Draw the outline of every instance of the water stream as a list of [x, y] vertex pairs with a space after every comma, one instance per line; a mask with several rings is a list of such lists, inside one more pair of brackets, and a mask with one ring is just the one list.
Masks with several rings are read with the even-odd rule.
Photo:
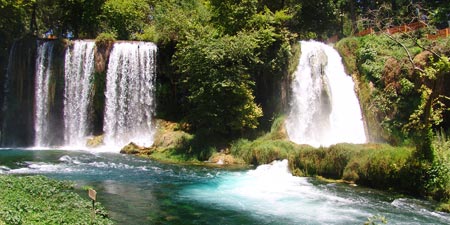
[[[255, 169], [245, 170], [233, 170], [177, 165], [169, 165], [130, 156], [111, 153], [93, 153], [82, 151], [3, 149], [0, 152], [0, 174], [39, 174], [58, 179], [75, 181], [78, 186], [90, 185], [98, 191], [98, 200], [109, 210], [111, 218], [119, 224], [363, 224], [369, 216], [378, 215], [385, 216], [389, 224], [450, 224], [450, 215], [433, 211], [433, 203], [366, 188], [353, 187], [346, 184], [326, 183], [310, 178], [293, 177], [288, 170], [286, 161], [279, 161], [269, 165], [263, 165]], [[88, 193], [81, 192], [86, 198]]]

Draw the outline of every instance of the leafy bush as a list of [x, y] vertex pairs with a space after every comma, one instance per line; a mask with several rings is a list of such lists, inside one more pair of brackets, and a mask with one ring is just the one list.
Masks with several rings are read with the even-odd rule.
[[113, 43], [116, 39], [117, 35], [113, 32], [105, 32], [101, 33], [97, 36], [95, 41], [96, 45], [96, 46], [101, 47], [106, 47]]
[[438, 200], [445, 201], [450, 201], [450, 139], [447, 138], [445, 133], [442, 131], [437, 134], [433, 141], [432, 146], [434, 151], [435, 159], [431, 166], [430, 170], [427, 172], [428, 178], [427, 183], [425, 187], [428, 193]]
[[71, 183], [58, 181], [41, 176], [27, 176], [23, 177], [9, 176], [0, 176], [0, 225], [2, 220], [7, 224], [112, 224], [112, 221], [108, 219], [104, 209], [98, 202], [96, 205], [96, 215], [93, 221], [91, 221], [91, 213], [92, 205], [90, 201], [81, 197], [73, 192], [73, 188]]
[[107, 0], [103, 6], [103, 11], [105, 18], [105, 22], [109, 25], [110, 29], [117, 31], [118, 38], [123, 40], [136, 39], [136, 34], [141, 32], [145, 26], [146, 22], [149, 20], [150, 8], [148, 1], [144, 0]]

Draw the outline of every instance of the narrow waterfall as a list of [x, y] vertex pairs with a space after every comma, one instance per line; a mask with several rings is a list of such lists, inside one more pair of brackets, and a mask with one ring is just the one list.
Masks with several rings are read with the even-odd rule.
[[106, 82], [106, 91], [105, 95], [106, 99], [104, 123], [105, 140], [105, 144], [109, 146], [121, 146], [131, 141], [147, 147], [153, 143], [153, 134], [152, 117], [155, 108], [154, 91], [154, 84], [156, 71], [155, 64], [157, 47], [153, 43], [137, 42], [132, 43], [115, 43], [110, 54]]
[[53, 51], [54, 43], [49, 41], [45, 42], [38, 43], [37, 56], [36, 62], [35, 99], [35, 117], [34, 121], [35, 137], [35, 146], [49, 146], [49, 140], [48, 138], [50, 130], [49, 127], [49, 96], [49, 88], [50, 78], [52, 70]]
[[88, 118], [88, 106], [90, 105], [91, 99], [92, 76], [94, 71], [94, 53], [95, 41], [74, 41], [72, 46], [66, 50], [65, 59], [65, 68], [64, 111], [64, 144], [67, 146], [84, 146], [86, 141], [85, 139], [88, 134], [89, 123]]
[[316, 147], [321, 146], [328, 146], [332, 144], [347, 142], [348, 143], [365, 143], [366, 139], [360, 106], [354, 88], [354, 84], [351, 77], [346, 74], [338, 52], [331, 47], [322, 43], [313, 41], [301, 41], [301, 50], [302, 53], [292, 86], [292, 98], [290, 104], [290, 111], [286, 123], [286, 128], [291, 141], [301, 144], [308, 144]]

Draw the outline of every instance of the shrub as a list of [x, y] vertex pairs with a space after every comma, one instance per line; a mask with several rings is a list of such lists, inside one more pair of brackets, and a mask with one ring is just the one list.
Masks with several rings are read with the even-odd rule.
[[116, 39], [117, 35], [113, 32], [102, 32], [104, 33], [100, 33], [96, 38], [95, 42], [97, 47], [106, 47], [113, 43]]
[[442, 131], [436, 135], [433, 141], [432, 146], [434, 151], [435, 159], [431, 166], [430, 170], [427, 171], [427, 177], [428, 179], [425, 187], [430, 195], [437, 200], [444, 201], [450, 201], [450, 141]]

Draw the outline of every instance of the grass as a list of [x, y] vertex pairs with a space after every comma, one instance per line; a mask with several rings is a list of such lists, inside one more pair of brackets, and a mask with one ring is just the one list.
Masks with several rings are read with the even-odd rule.
[[337, 144], [326, 148], [310, 149], [303, 149], [290, 155], [289, 162], [290, 168], [294, 175], [303, 176], [322, 176], [326, 178], [339, 179], [351, 183], [355, 183], [369, 187], [380, 189], [391, 189], [410, 194], [417, 195], [423, 195], [421, 185], [418, 184], [422, 176], [420, 168], [414, 162], [413, 158], [414, 148], [410, 147], [395, 147], [385, 144]]
[[57, 181], [41, 176], [10, 176], [2, 175], [0, 178], [0, 224], [112, 224], [111, 220], [107, 218], [107, 215], [103, 207], [97, 202], [95, 219], [91, 222], [91, 214], [92, 204], [87, 198], [83, 198], [74, 192], [72, 183], [67, 182]]
[[287, 159], [291, 152], [296, 151], [297, 145], [292, 142], [288, 140], [286, 131], [284, 127], [284, 123], [285, 117], [281, 116], [274, 121], [270, 132], [257, 139], [253, 141], [250, 141], [246, 139], [240, 139], [231, 144], [231, 154], [238, 158], [240, 158], [247, 163], [255, 165], [264, 164], [270, 163], [275, 160], [283, 159]]

